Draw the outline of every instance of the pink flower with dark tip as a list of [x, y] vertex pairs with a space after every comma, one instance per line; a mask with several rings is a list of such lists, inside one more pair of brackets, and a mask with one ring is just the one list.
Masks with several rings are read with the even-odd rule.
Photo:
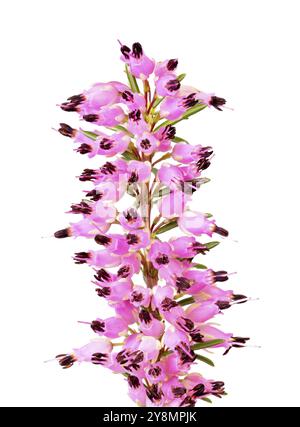
[[137, 145], [139, 149], [142, 153], [149, 154], [151, 154], [156, 151], [157, 147], [159, 146], [159, 142], [154, 135], [149, 132], [145, 132], [139, 136], [137, 140]]
[[155, 61], [146, 56], [140, 43], [137, 42], [133, 44], [131, 49], [125, 45], [121, 45], [121, 52], [122, 54], [121, 59], [129, 65], [132, 75], [143, 80], [147, 79], [153, 71], [155, 66]]
[[144, 222], [142, 218], [136, 209], [132, 208], [123, 211], [119, 216], [119, 221], [122, 226], [125, 230], [135, 230], [144, 227]]

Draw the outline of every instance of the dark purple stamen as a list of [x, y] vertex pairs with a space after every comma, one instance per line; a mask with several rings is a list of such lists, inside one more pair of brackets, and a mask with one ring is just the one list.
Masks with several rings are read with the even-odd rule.
[[99, 147], [104, 150], [108, 150], [112, 148], [113, 147], [113, 143], [110, 139], [106, 138], [103, 138], [99, 144]]
[[129, 245], [133, 245], [139, 243], [139, 237], [137, 235], [129, 233], [130, 234], [127, 234], [126, 238], [127, 242]]
[[214, 232], [222, 236], [226, 237], [230, 234], [229, 233], [226, 229], [216, 226], [215, 225]]
[[172, 390], [172, 392], [175, 398], [178, 398], [183, 396], [186, 392], [187, 391], [185, 387], [173, 387]]
[[198, 100], [194, 97], [196, 97], [196, 93], [193, 93], [183, 98], [182, 102], [182, 106], [187, 109], [192, 107], [198, 104]]
[[103, 197], [103, 193], [100, 192], [94, 189], [95, 190], [92, 190], [86, 193], [86, 197], [88, 197], [92, 200], [94, 201], [98, 201]]
[[128, 116], [130, 120], [134, 121], [135, 122], [139, 122], [137, 121], [141, 120], [141, 111], [137, 109], [138, 110], [132, 110], [134, 111], [130, 112]]
[[147, 139], [143, 139], [140, 144], [141, 148], [143, 148], [145, 150], [149, 149], [151, 146], [151, 141], [150, 143], [149, 139], [145, 138]]
[[138, 182], [139, 177], [137, 173], [138, 172], [133, 171], [128, 179], [128, 183], [130, 184], [134, 184], [134, 183]]
[[96, 292], [99, 297], [104, 297], [104, 298], [110, 295], [111, 293], [111, 289], [108, 287], [102, 287], [104, 288], [99, 288], [95, 289]]
[[198, 332], [192, 332], [191, 331], [190, 336], [194, 342], [203, 342], [203, 338], [205, 337]]
[[91, 362], [94, 364], [98, 364], [102, 365], [107, 361], [108, 357], [108, 355], [103, 353], [94, 353], [91, 358]]
[[72, 204], [71, 207], [71, 213], [78, 214], [84, 214], [88, 215], [92, 213], [92, 207], [87, 203], [83, 201], [77, 204]]
[[138, 370], [140, 367], [140, 363], [144, 360], [144, 356], [143, 352], [138, 350], [133, 352], [132, 352], [128, 350], [123, 350], [118, 353], [115, 360], [127, 370], [131, 372], [133, 370]]
[[68, 98], [67, 99], [67, 100], [75, 105], [78, 105], [82, 103], [86, 100], [85, 96], [82, 94], [78, 94], [80, 95], [74, 95]]
[[117, 169], [115, 165], [109, 162], [107, 162], [100, 168], [100, 172], [105, 175], [111, 174], [112, 175]]
[[129, 375], [127, 379], [128, 381], [128, 383], [130, 387], [135, 389], [139, 387], [140, 386], [140, 382], [138, 378], [138, 377], [131, 375]]
[[63, 238], [70, 237], [71, 235], [71, 229], [69, 228], [64, 228], [66, 229], [59, 230], [54, 233], [54, 237], [59, 238]]
[[134, 94], [133, 96], [132, 92], [125, 90], [127, 91], [122, 92], [121, 96], [125, 101], [129, 102], [133, 102], [134, 100]]
[[121, 278], [127, 278], [130, 274], [131, 271], [130, 266], [126, 265], [121, 267], [120, 267], [117, 273], [117, 276]]
[[160, 375], [162, 371], [160, 367], [159, 366], [155, 366], [155, 367], [149, 369], [148, 374], [155, 378], [159, 376]]
[[213, 272], [214, 281], [217, 282], [223, 282], [228, 280], [228, 273], [225, 271], [216, 271], [218, 272]]
[[128, 209], [128, 210], [124, 212], [124, 216], [127, 221], [129, 222], [133, 222], [138, 218], [138, 214], [136, 210], [133, 208], [132, 208]]
[[106, 246], [107, 245], [111, 243], [112, 239], [104, 235], [99, 235], [101, 234], [97, 235], [96, 235], [94, 239], [97, 244]]
[[182, 364], [191, 363], [196, 359], [196, 355], [186, 343], [182, 342], [181, 343], [181, 344], [176, 346], [175, 349], [177, 352], [179, 357]]
[[231, 306], [231, 304], [229, 302], [225, 301], [217, 301], [216, 304], [219, 308], [220, 310], [224, 310], [230, 308]]
[[71, 138], [75, 136], [76, 132], [76, 130], [72, 128], [72, 127], [67, 124], [63, 123], [60, 123], [60, 129], [59, 127], [58, 132], [67, 137], [71, 137]]
[[212, 394], [218, 397], [220, 397], [225, 394], [224, 386], [224, 382], [220, 381], [216, 381], [211, 383], [213, 387], [213, 392]]
[[205, 386], [203, 384], [199, 384], [197, 385], [193, 388], [194, 394], [193, 392], [193, 397], [196, 398], [204, 395], [205, 393]]
[[162, 396], [163, 396], [163, 392], [158, 388], [158, 384], [154, 384], [146, 387], [146, 393], [149, 399], [153, 402], [153, 401], [157, 401], [161, 400]]
[[191, 285], [191, 282], [187, 279], [183, 277], [177, 277], [176, 280], [176, 286], [178, 290], [178, 292], [183, 292], [189, 289]]
[[209, 104], [215, 108], [220, 111], [222, 111], [222, 109], [220, 107], [226, 104], [226, 100], [223, 98], [221, 98], [216, 96], [212, 96], [210, 101]]
[[238, 301], [237, 304], [241, 304], [247, 302], [247, 297], [243, 295], [237, 294], [233, 294], [232, 296], [232, 300], [234, 301]]
[[139, 316], [140, 320], [147, 324], [151, 322], [151, 316], [149, 312], [145, 309], [142, 309], [139, 314]]
[[169, 311], [173, 308], [179, 305], [178, 304], [178, 303], [170, 298], [166, 297], [161, 303], [161, 308], [162, 306], [163, 311]]
[[88, 115], [84, 115], [83, 118], [85, 121], [90, 122], [92, 123], [97, 121], [99, 118], [100, 117], [96, 114], [86, 114]]
[[77, 152], [83, 155], [88, 153], [92, 152], [93, 148], [92, 146], [86, 143], [84, 143], [80, 145], [76, 150], [76, 152]]
[[143, 51], [142, 47], [140, 43], [137, 42], [132, 45], [132, 54], [134, 57], [134, 58], [138, 59], [143, 55]]
[[70, 368], [76, 361], [75, 356], [67, 354], [61, 354], [56, 356], [56, 360], [57, 358], [61, 367], [62, 366], [63, 370], [64, 369]]
[[178, 60], [176, 59], [170, 59], [167, 64], [166, 68], [170, 71], [172, 71], [176, 69], [178, 65]]
[[134, 302], [141, 302], [143, 299], [143, 295], [142, 293], [137, 291], [133, 291], [131, 295], [131, 301]]
[[90, 257], [90, 253], [88, 252], [78, 252], [77, 254], [76, 252], [73, 258], [76, 264], [82, 264], [87, 263], [87, 261]]
[[183, 329], [188, 332], [191, 331], [193, 331], [195, 326], [193, 321], [187, 318], [181, 317], [177, 320], [177, 324], [183, 328], [181, 329]]
[[167, 139], [170, 140], [174, 139], [174, 138], [176, 134], [176, 128], [174, 126], [168, 125], [168, 127], [167, 125], [162, 133], [163, 139]]
[[78, 94], [80, 95], [75, 95], [68, 98], [67, 102], [65, 102], [60, 105], [61, 109], [68, 112], [72, 112], [79, 111], [79, 110], [78, 106], [85, 101], [86, 97], [82, 94]]
[[105, 323], [102, 321], [95, 320], [91, 322], [91, 329], [95, 332], [104, 332], [105, 328]]
[[197, 170], [199, 172], [205, 170], [210, 166], [211, 162], [209, 160], [205, 159], [202, 159], [198, 160], [196, 164]]
[[202, 244], [198, 242], [194, 242], [192, 245], [192, 249], [196, 254], [200, 254], [200, 253], [204, 255], [205, 253], [206, 252], [210, 250], [205, 246], [207, 245], [203, 244]]
[[183, 407], [195, 407], [196, 402], [197, 401], [192, 398], [193, 397], [187, 396], [181, 403], [179, 406], [181, 407], [185, 406]]
[[79, 180], [83, 182], [87, 181], [91, 181], [97, 178], [98, 174], [99, 173], [95, 170], [91, 169], [84, 169], [84, 170], [81, 175], [80, 174]]
[[122, 54], [123, 54], [123, 55], [127, 60], [131, 57], [129, 55], [131, 51], [129, 47], [125, 45], [122, 45], [120, 49]]
[[242, 344], [246, 344], [246, 342], [251, 338], [245, 337], [232, 337], [232, 340], [237, 343]]
[[169, 259], [167, 255], [165, 254], [160, 254], [156, 259], [157, 264], [161, 265], [165, 265], [169, 263]]
[[170, 91], [171, 92], [177, 91], [180, 87], [181, 85], [180, 81], [176, 79], [171, 79], [173, 80], [169, 80], [166, 84], [166, 89]]
[[95, 279], [101, 282], [106, 282], [111, 280], [111, 276], [110, 275], [107, 271], [102, 268], [99, 270], [98, 270], [96, 275], [94, 275]]

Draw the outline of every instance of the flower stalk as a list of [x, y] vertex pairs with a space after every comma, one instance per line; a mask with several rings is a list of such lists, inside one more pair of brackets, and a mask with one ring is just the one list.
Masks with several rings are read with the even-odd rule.
[[[73, 140], [76, 152], [89, 158], [98, 157], [103, 163], [96, 169], [86, 167], [78, 178], [86, 187], [82, 200], [72, 204], [68, 213], [79, 220], [72, 219], [68, 225], [54, 233], [55, 238], [69, 238], [88, 239], [94, 247], [87, 251], [78, 250], [74, 256], [75, 264], [91, 266], [93, 273], [93, 282], [97, 296], [108, 303], [113, 313], [107, 318], [100, 317], [80, 323], [99, 337], [81, 347], [55, 357], [64, 370], [81, 361], [103, 366], [118, 374], [128, 383], [128, 395], [140, 406], [191, 407], [204, 400], [209, 401], [211, 396], [222, 397], [225, 393], [223, 381], [208, 380], [197, 371], [197, 363], [214, 366], [213, 362], [202, 353], [207, 349], [223, 348], [225, 355], [231, 348], [244, 347], [249, 339], [224, 332], [214, 327], [211, 320], [235, 304], [246, 303], [247, 297], [222, 288], [230, 275], [224, 270], [216, 270], [206, 267], [201, 259], [220, 243], [214, 240], [202, 241], [217, 233], [226, 239], [228, 231], [216, 223], [211, 214], [193, 211], [189, 206], [195, 194], [209, 180], [202, 175], [210, 165], [213, 153], [212, 147], [198, 144], [194, 145], [176, 135], [176, 125], [207, 108], [222, 111], [226, 99], [181, 84], [186, 75], [177, 73], [178, 59], [170, 59], [156, 62], [145, 53], [140, 43], [134, 43], [131, 48], [121, 43], [121, 58], [124, 63], [128, 84], [114, 81], [94, 84], [91, 88], [69, 98], [59, 106], [62, 110], [78, 114], [92, 129], [75, 129], [63, 122], [58, 130], [63, 136]], [[126, 208], [121, 208], [121, 200], [126, 200]]]

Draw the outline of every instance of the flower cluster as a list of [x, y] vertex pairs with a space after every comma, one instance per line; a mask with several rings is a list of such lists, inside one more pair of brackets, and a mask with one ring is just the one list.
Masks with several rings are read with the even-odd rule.
[[[176, 135], [175, 124], [208, 107], [221, 111], [226, 103], [224, 99], [181, 84], [186, 75], [177, 73], [178, 59], [156, 62], [146, 55], [140, 43], [134, 43], [131, 48], [121, 43], [121, 59], [124, 63], [128, 84], [115, 81], [94, 84], [90, 89], [70, 97], [59, 106], [65, 111], [76, 112], [83, 121], [89, 122], [94, 130], [75, 129], [65, 123], [61, 123], [58, 132], [74, 141], [75, 152], [100, 159], [101, 163], [97, 169], [86, 168], [78, 179], [91, 187], [85, 190], [82, 200], [71, 205], [69, 213], [79, 215], [81, 219], [54, 233], [56, 238], [79, 237], [93, 240], [93, 249], [74, 253], [75, 264], [87, 264], [92, 267], [96, 294], [107, 301], [114, 314], [108, 318], [101, 317], [85, 322], [98, 336], [82, 347], [56, 357], [62, 368], [70, 368], [74, 363], [86, 362], [104, 366], [116, 373], [120, 373], [128, 383], [129, 395], [139, 406], [193, 407], [199, 399], [209, 401], [211, 396], [220, 397], [225, 394], [223, 382], [205, 379], [200, 373], [194, 372], [197, 362], [214, 365], [203, 353], [208, 348], [222, 347], [226, 353], [233, 347], [243, 347], [248, 339], [222, 332], [210, 323], [213, 318], [236, 303], [244, 303], [247, 298], [232, 291], [221, 289], [218, 284], [229, 280], [227, 271], [215, 271], [199, 263], [198, 257], [205, 254], [219, 243], [214, 241], [204, 242], [198, 239], [216, 234], [226, 237], [229, 233], [217, 224], [210, 214], [193, 211], [189, 208], [193, 195], [207, 179], [201, 175], [209, 167], [213, 151], [210, 146], [192, 145]], [[162, 240], [162, 235], [177, 227], [184, 233]], [[126, 201], [126, 209], [119, 209], [121, 199]]]

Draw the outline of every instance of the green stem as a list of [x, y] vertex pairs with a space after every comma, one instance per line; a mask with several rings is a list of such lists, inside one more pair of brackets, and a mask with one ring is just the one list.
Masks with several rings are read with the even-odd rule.
[[162, 123], [155, 128], [155, 132], [161, 128], [162, 127], [164, 127], [168, 125], [174, 125], [182, 121], [187, 119], [191, 116], [206, 108], [207, 106], [203, 104], [200, 104], [196, 106], [189, 109], [178, 119], [173, 121], [167, 120]]
[[178, 301], [178, 303], [181, 307], [182, 306], [188, 305], [194, 303], [195, 301], [193, 297], [188, 297], [186, 298]]
[[139, 87], [137, 81], [135, 77], [130, 73], [128, 65], [126, 63], [125, 68], [125, 73], [126, 73], [129, 84], [132, 91], [136, 93], [140, 93]]

